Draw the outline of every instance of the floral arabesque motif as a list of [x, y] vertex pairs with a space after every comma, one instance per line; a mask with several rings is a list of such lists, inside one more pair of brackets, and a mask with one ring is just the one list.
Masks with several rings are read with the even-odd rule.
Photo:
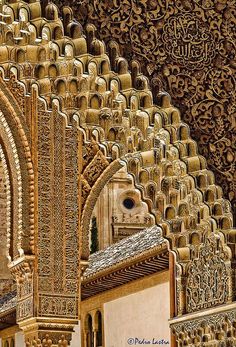
[[[68, 3], [73, 9], [76, 17], [82, 24], [93, 23], [97, 28], [97, 35], [106, 42], [112, 39], [119, 43], [121, 54], [129, 60], [135, 59], [140, 62], [143, 72], [150, 77], [152, 87], [155, 95], [161, 90], [166, 90], [171, 94], [174, 105], [180, 108], [184, 121], [190, 125], [192, 137], [198, 142], [200, 154], [204, 155], [208, 160], [209, 168], [215, 172], [217, 182], [223, 189], [225, 197], [230, 199], [233, 206], [236, 206], [235, 133], [235, 116], [236, 112], [235, 87], [236, 54], [236, 0], [198, 0], [194, 1], [186, 0], [139, 0], [118, 0], [114, 1], [104, 0], [83, 0]], [[58, 0], [57, 4], [62, 7], [67, 1]]]

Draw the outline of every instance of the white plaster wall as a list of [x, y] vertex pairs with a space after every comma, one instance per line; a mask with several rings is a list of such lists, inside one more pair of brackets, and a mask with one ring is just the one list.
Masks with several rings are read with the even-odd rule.
[[[170, 313], [169, 300], [169, 281], [155, 286], [104, 304], [104, 316], [105, 338], [105, 347], [123, 347], [144, 345], [159, 345], [152, 341], [159, 341], [163, 339], [169, 344], [158, 344], [161, 345], [170, 346], [170, 333], [168, 322]], [[145, 342], [146, 341], [150, 341], [151, 343]]]
[[81, 338], [80, 325], [81, 327], [80, 320], [78, 324], [74, 329], [74, 333], [72, 334], [72, 338], [71, 342], [70, 347], [81, 347]]
[[24, 336], [23, 332], [19, 331], [21, 332], [17, 332], [15, 335], [15, 347], [24, 347], [25, 345], [24, 340]]

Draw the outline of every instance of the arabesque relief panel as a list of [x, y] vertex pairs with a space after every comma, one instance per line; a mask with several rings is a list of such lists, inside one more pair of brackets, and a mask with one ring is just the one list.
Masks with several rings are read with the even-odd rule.
[[76, 17], [82, 24], [93, 23], [97, 29], [97, 35], [106, 42], [116, 40], [119, 44], [121, 54], [130, 61], [134, 59], [140, 62], [143, 71], [150, 78], [155, 97], [159, 90], [166, 90], [172, 95], [174, 105], [180, 108], [183, 120], [190, 125], [192, 137], [198, 142], [199, 152], [207, 158], [209, 168], [214, 171], [217, 183], [223, 188], [224, 196], [230, 199], [236, 209], [235, 188], [235, 93], [236, 83], [235, 79], [236, 59], [236, 5], [235, 0], [221, 0], [213, 1], [198, 0], [194, 1], [186, 0], [162, 0], [158, 1], [148, 0], [135, 1], [135, 0], [118, 1], [98, 0], [84, 0], [78, 1], [59, 0], [55, 2], [60, 6], [68, 4], [72, 7]]
[[[28, 229], [23, 225], [16, 237], [25, 239], [25, 244], [12, 266], [11, 271], [17, 283], [17, 323], [24, 332], [26, 346], [67, 346], [80, 313], [80, 295], [81, 273], [88, 264], [89, 251], [89, 225], [93, 210], [100, 193], [105, 186], [121, 168], [125, 167], [148, 210], [162, 230], [164, 237], [168, 238], [173, 257], [173, 278], [174, 288], [172, 298], [176, 305], [172, 311], [175, 317], [200, 311], [207, 304], [212, 307], [229, 304], [235, 299], [235, 289], [231, 280], [232, 273], [235, 279], [235, 233], [233, 229], [229, 202], [223, 199], [221, 187], [214, 185], [214, 174], [207, 169], [204, 157], [198, 155], [196, 143], [191, 139], [188, 125], [183, 123], [179, 110], [173, 106], [169, 94], [162, 91], [155, 102], [148, 86], [148, 79], [140, 73], [138, 64], [133, 62], [131, 75], [126, 60], [121, 57], [115, 44], [111, 47], [110, 58], [105, 54], [105, 45], [97, 39], [94, 26], [89, 25], [85, 36], [80, 24], [74, 20], [72, 11], [68, 8], [63, 9], [63, 19], [59, 19], [57, 5], [37, 2], [28, 4], [13, 0], [3, 8], [4, 19], [0, 24], [3, 34], [0, 38], [0, 66], [4, 71], [2, 84], [19, 86], [12, 97], [22, 105], [26, 115], [20, 119], [14, 114], [7, 91], [2, 92], [10, 105], [6, 114], [11, 132], [7, 131], [3, 143], [11, 143], [16, 137], [16, 148], [8, 153], [19, 153], [19, 157], [8, 154], [13, 168], [22, 181], [19, 185], [22, 198], [14, 208], [22, 206], [23, 216], [30, 216]], [[217, 44], [214, 30], [203, 17], [204, 11], [193, 16], [190, 10], [176, 2], [176, 10], [172, 12], [170, 3], [158, 2], [158, 11], [151, 16], [149, 22], [160, 12], [160, 21], [164, 20], [162, 27], [157, 33], [163, 41], [155, 39], [160, 45], [157, 51], [153, 46], [153, 54], [163, 47], [163, 59], [155, 57], [156, 66], [147, 64], [148, 71], [159, 90], [167, 87], [169, 81], [175, 104], [182, 107], [182, 114], [186, 118], [189, 111], [179, 103], [186, 95], [180, 96], [181, 76], [190, 71], [196, 77], [216, 59]], [[143, 13], [153, 13], [147, 1], [141, 5], [126, 0], [122, 21], [136, 20], [131, 32], [134, 37], [142, 37], [149, 44], [154, 29], [150, 27], [147, 34], [133, 34], [139, 31]], [[218, 78], [210, 91], [199, 98], [195, 97], [192, 109], [205, 100], [204, 96], [223, 105], [228, 102], [222, 87], [217, 85]], [[214, 296], [217, 287], [219, 295], [214, 302], [201, 295], [191, 283], [200, 281], [202, 288], [206, 282], [209, 296]], [[199, 278], [203, 271], [201, 261], [205, 262], [210, 251], [221, 271], [215, 272], [215, 264], [211, 264], [204, 276]], [[117, 2], [108, 4], [117, 8], [117, 15], [122, 8]], [[21, 124], [27, 118], [27, 132]], [[192, 293], [186, 289], [186, 282], [193, 289]], [[102, 10], [104, 1], [95, 4]], [[184, 92], [194, 91], [185, 85]], [[36, 20], [40, 24], [37, 31], [34, 25]], [[154, 71], [163, 76], [158, 80]], [[140, 11], [140, 6], [146, 6], [146, 11]], [[189, 309], [195, 301], [194, 312]], [[8, 80], [12, 72], [16, 78]], [[6, 27], [11, 28], [11, 32], [4, 32]], [[41, 18], [41, 9], [47, 19]], [[221, 102], [217, 98], [217, 93], [222, 96]], [[173, 77], [176, 85], [173, 93]], [[174, 41], [177, 49], [170, 46]], [[198, 82], [192, 85], [197, 90]], [[208, 239], [214, 232], [215, 238]], [[24, 202], [30, 209], [24, 209]], [[30, 78], [29, 63], [32, 67]], [[125, 26], [120, 24], [123, 33]], [[17, 45], [20, 36], [21, 46]], [[143, 54], [150, 52], [148, 47]], [[28, 200], [24, 198], [30, 192]], [[224, 282], [220, 288], [218, 282]], [[30, 136], [29, 142], [25, 134]]]

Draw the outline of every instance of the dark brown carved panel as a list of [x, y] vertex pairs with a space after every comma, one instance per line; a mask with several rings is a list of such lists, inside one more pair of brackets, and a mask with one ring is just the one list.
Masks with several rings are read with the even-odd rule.
[[97, 36], [107, 42], [113, 39], [119, 43], [121, 52], [128, 60], [135, 59], [139, 61], [143, 71], [150, 79], [154, 94], [163, 89], [171, 94], [174, 105], [180, 108], [183, 120], [190, 125], [192, 136], [198, 143], [200, 153], [207, 158], [209, 168], [214, 171], [217, 184], [221, 186], [225, 196], [236, 206], [235, 194], [236, 190], [235, 147], [236, 82], [235, 78], [236, 62], [236, 0], [197, 0], [193, 1], [187, 0], [170, 1], [166, 0], [114, 0], [83, 0], [79, 1], [59, 0], [55, 2], [60, 6], [69, 4], [73, 9], [76, 17], [84, 26], [88, 23], [92, 23], [97, 27]]

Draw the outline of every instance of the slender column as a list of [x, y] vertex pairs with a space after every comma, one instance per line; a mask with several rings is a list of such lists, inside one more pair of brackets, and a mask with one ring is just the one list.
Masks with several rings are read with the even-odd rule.
[[88, 331], [83, 331], [82, 338], [82, 347], [88, 347], [88, 341], [89, 335]]
[[97, 329], [93, 329], [93, 334], [94, 346], [92, 347], [97, 347]]

